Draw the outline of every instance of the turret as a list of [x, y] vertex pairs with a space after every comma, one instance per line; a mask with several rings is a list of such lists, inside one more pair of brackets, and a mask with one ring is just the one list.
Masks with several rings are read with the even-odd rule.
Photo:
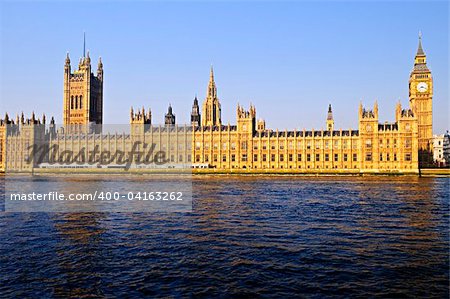
[[67, 52], [64, 69], [65, 74], [64, 79], [63, 108], [63, 123], [66, 128], [67, 132], [82, 130], [89, 128], [90, 131], [94, 128], [97, 133], [101, 131], [101, 125], [103, 121], [103, 66], [100, 58], [96, 77], [92, 71], [90, 53], [86, 51], [86, 42], [84, 34], [83, 47], [83, 54], [81, 58], [77, 69], [72, 72], [71, 70], [69, 54]]
[[143, 106], [141, 110], [135, 113], [133, 107], [131, 107], [130, 112], [130, 124], [143, 124], [150, 125], [151, 123], [151, 111], [149, 107], [147, 114], [145, 113], [145, 109]]
[[259, 119], [257, 122], [257, 130], [258, 132], [262, 132], [266, 130], [266, 124], [264, 119]]
[[175, 125], [175, 115], [173, 113], [171, 105], [169, 103], [168, 112], [169, 113], [165, 114], [165, 125], [168, 126]]
[[243, 132], [247, 132], [253, 134], [256, 130], [256, 109], [251, 103], [248, 111], [238, 104], [237, 109], [237, 117], [238, 131]]
[[70, 67], [70, 61], [69, 52], [66, 53], [65, 65]]
[[374, 108], [373, 110], [376, 118], [378, 119], [378, 104], [377, 99], [374, 104]]
[[71, 72], [71, 67], [70, 63], [69, 52], [67, 52], [66, 55], [65, 64], [64, 68], [65, 80], [68, 80], [70, 76]]
[[359, 119], [377, 119], [378, 121], [378, 105], [376, 101], [375, 100], [374, 108], [371, 110], [365, 110], [367, 109], [363, 108], [362, 103], [360, 103], [359, 110]]
[[90, 54], [89, 56], [89, 51], [87, 51], [87, 55], [85, 60], [85, 64], [90, 65], [91, 63]]
[[401, 109], [402, 109], [400, 101], [398, 101], [398, 103], [396, 105], [396, 109], [395, 114], [396, 122], [398, 122], [401, 116]]
[[103, 64], [100, 56], [99, 59], [97, 71], [97, 76], [100, 81], [103, 81]]
[[52, 116], [50, 121], [49, 128], [50, 138], [53, 138], [56, 134], [56, 129], [54, 117]]
[[191, 125], [195, 127], [196, 126], [200, 126], [201, 121], [201, 117], [198, 103], [197, 96], [195, 96], [193, 106], [192, 104], [191, 119]]
[[329, 104], [327, 118], [326, 122], [327, 130], [329, 131], [333, 131], [334, 129], [334, 122], [332, 110], [331, 104]]

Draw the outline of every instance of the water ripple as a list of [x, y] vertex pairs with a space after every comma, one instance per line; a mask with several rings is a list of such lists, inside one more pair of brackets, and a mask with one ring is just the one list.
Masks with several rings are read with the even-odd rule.
[[[75, 213], [71, 214], [43, 213], [0, 213], [0, 270], [0, 297], [70, 297], [85, 298], [130, 297], [296, 297], [300, 295], [312, 298], [335, 297], [414, 297], [449, 298], [449, 178], [343, 178], [247, 177], [209, 176], [193, 178], [194, 201], [192, 213]], [[108, 177], [98, 177], [97, 182], [108, 181]]]

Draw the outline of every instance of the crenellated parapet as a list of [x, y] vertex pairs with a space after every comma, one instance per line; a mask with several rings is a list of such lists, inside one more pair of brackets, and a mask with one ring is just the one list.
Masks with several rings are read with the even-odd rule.
[[[6, 113], [4, 118], [0, 120], [0, 126], [5, 126], [9, 125], [22, 126], [41, 125], [45, 125], [46, 123], [46, 117], [44, 113], [41, 118], [37, 118], [34, 112], [32, 112], [32, 114], [30, 118], [25, 118], [23, 111], [20, 116], [17, 113], [15, 120], [11, 119], [8, 114], [9, 113]], [[54, 121], [53, 117], [52, 120]]]
[[375, 101], [373, 109], [365, 109], [362, 105], [362, 103], [360, 103], [359, 108], [359, 119], [378, 119], [378, 105], [377, 101]]
[[42, 118], [37, 118], [33, 111], [30, 118], [25, 118], [23, 111], [20, 116], [17, 113], [15, 120], [11, 119], [7, 112], [4, 118], [0, 120], [0, 127], [7, 132], [7, 135], [16, 136], [20, 135], [24, 130], [29, 130], [29, 128], [33, 128], [37, 130], [41, 130], [42, 129], [44, 133], [48, 133], [50, 129], [55, 127], [55, 121], [53, 117], [51, 118], [50, 123], [47, 124], [47, 122], [45, 114], [42, 115]]
[[238, 104], [237, 109], [237, 116], [238, 130], [244, 133], [249, 133], [253, 134], [256, 130], [256, 109], [254, 105], [250, 104], [249, 110], [244, 109], [244, 107], [243, 107]]
[[146, 124], [150, 125], [152, 121], [152, 117], [151, 110], [149, 107], [146, 113], [144, 106], [142, 109], [135, 112], [134, 111], [133, 107], [131, 107], [130, 112], [130, 124]]
[[237, 108], [237, 119], [244, 118], [255, 118], [256, 116], [256, 109], [254, 105], [250, 104], [250, 106], [249, 110], [245, 110], [243, 106], [240, 106], [238, 103]]

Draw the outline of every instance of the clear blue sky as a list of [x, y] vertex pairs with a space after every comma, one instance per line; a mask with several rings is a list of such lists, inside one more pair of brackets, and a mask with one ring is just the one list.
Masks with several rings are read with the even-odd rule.
[[283, 129], [324, 128], [328, 103], [332, 103], [337, 128], [357, 128], [357, 113], [360, 100], [368, 107], [377, 99], [380, 107], [380, 122], [394, 121], [395, 103], [400, 99], [403, 105], [408, 105], [408, 80], [417, 46], [419, 29], [423, 31], [423, 44], [434, 79], [434, 133], [440, 133], [449, 128], [449, 5], [447, 1], [437, 2], [286, 2], [282, 3], [270, 2], [118, 2], [114, 1], [72, 2], [0, 2], [0, 76], [1, 116], [6, 111], [14, 115], [22, 110], [26, 113], [36, 112], [54, 116], [60, 124], [62, 117], [63, 69], [65, 54], [69, 51], [74, 69], [82, 53], [82, 31], [86, 31], [87, 45], [96, 68], [98, 57], [102, 56], [105, 72], [104, 97], [104, 123], [128, 123], [130, 105], [151, 107], [154, 123], [162, 123], [169, 101], [174, 108], [178, 123], [187, 122], [195, 93], [203, 101], [206, 91], [210, 65], [214, 65], [219, 98], [222, 102], [222, 121], [234, 123], [237, 102], [247, 106], [251, 102], [255, 104], [258, 118], [264, 118], [269, 127]]

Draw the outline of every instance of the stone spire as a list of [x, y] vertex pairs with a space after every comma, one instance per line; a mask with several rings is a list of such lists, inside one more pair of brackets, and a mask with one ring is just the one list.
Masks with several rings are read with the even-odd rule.
[[420, 30], [419, 33], [419, 41], [418, 48], [416, 56], [425, 56], [425, 54], [422, 47], [422, 34]]
[[203, 126], [217, 126], [221, 125], [221, 106], [218, 98], [217, 97], [217, 90], [214, 79], [214, 73], [213, 68], [211, 65], [210, 73], [210, 77], [208, 86], [207, 91], [207, 95], [205, 100], [202, 106], [202, 116], [201, 120]]
[[207, 97], [212, 98], [212, 99], [217, 97], [217, 90], [214, 79], [214, 74], [213, 67], [211, 64], [210, 74], [209, 85], [208, 83]]
[[65, 65], [70, 65], [70, 61], [69, 52], [66, 53]]
[[333, 117], [332, 108], [331, 104], [329, 104], [327, 118], [326, 122], [327, 130], [329, 131], [333, 131], [334, 129], [334, 121]]
[[417, 72], [428, 72], [429, 70], [426, 64], [426, 56], [424, 51], [422, 47], [422, 34], [423, 33], [419, 32], [419, 40], [417, 52], [415, 57], [414, 66], [414, 71]]

